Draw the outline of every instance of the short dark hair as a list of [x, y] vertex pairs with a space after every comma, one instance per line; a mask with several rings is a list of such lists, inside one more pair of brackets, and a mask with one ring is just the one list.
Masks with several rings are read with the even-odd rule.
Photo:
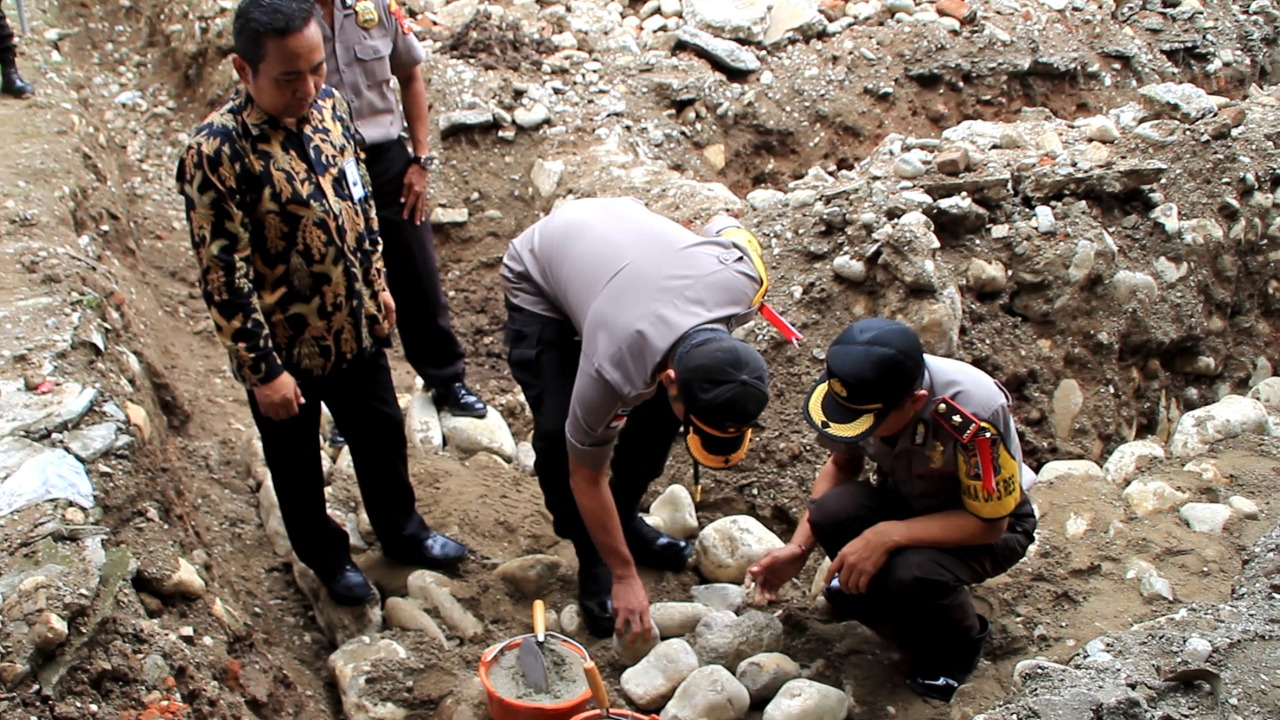
[[255, 73], [266, 56], [266, 44], [269, 39], [287, 36], [302, 31], [318, 19], [318, 7], [313, 0], [242, 0], [238, 6], [234, 17], [233, 30], [234, 51]]

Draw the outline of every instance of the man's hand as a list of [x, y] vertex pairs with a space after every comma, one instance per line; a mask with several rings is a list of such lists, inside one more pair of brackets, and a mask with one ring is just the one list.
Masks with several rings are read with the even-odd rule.
[[797, 576], [803, 568], [808, 556], [804, 550], [795, 544], [788, 544], [769, 552], [750, 568], [748, 572], [766, 601], [771, 602], [777, 599], [779, 589], [784, 584]]
[[390, 327], [395, 327], [396, 323], [396, 306], [393, 297], [389, 291], [383, 291], [378, 294], [378, 299], [382, 306], [383, 314], [387, 324]]
[[402, 217], [420, 225], [426, 218], [428, 187], [428, 173], [426, 169], [416, 164], [411, 164], [405, 174], [403, 181], [401, 200], [403, 209]]
[[643, 584], [638, 575], [632, 575], [620, 579], [614, 576], [612, 594], [615, 617], [615, 633], [629, 641], [638, 637], [646, 639], [650, 637], [652, 630], [649, 612], [649, 600]]
[[254, 397], [262, 413], [271, 420], [282, 421], [293, 417], [299, 414], [299, 406], [305, 404], [305, 400], [301, 394], [300, 389], [292, 375], [286, 371], [270, 382], [253, 388]]
[[832, 578], [838, 576], [842, 590], [851, 594], [865, 593], [870, 582], [886, 561], [889, 555], [896, 547], [891, 538], [891, 527], [888, 523], [882, 522], [865, 531], [845, 546], [833, 560], [827, 573], [824, 584], [829, 583]]

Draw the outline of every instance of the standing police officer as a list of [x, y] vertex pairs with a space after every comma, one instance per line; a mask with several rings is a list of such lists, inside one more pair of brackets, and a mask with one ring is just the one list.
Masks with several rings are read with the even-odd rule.
[[[860, 622], [892, 639], [910, 659], [910, 687], [923, 696], [948, 701], [978, 662], [991, 623], [974, 609], [968, 586], [1001, 575], [1022, 559], [1033, 539], [1037, 520], [1025, 490], [1035, 477], [1023, 463], [1006, 390], [986, 373], [962, 361], [924, 354], [917, 334], [903, 323], [872, 317], [848, 326], [827, 350], [827, 369], [806, 399], [804, 414], [831, 455], [815, 480], [809, 509], [787, 545], [770, 553], [749, 570], [768, 598], [798, 573], [817, 544], [832, 559], [824, 595], [837, 614]], [[876, 464], [873, 476], [863, 477], [867, 459]]]
[[[436, 160], [429, 150], [429, 105], [420, 66], [426, 56], [396, 0], [316, 0], [322, 12], [327, 71], [326, 82], [341, 93], [351, 108], [373, 189], [389, 288], [400, 312], [398, 326], [406, 357], [427, 385], [434, 389], [438, 407], [455, 415], [483, 418], [488, 407], [464, 382], [464, 352], [452, 328], [448, 307], [441, 287], [435, 245], [427, 216], [428, 172]], [[399, 137], [407, 119], [412, 155]], [[390, 82], [397, 78], [404, 109], [403, 114]]]

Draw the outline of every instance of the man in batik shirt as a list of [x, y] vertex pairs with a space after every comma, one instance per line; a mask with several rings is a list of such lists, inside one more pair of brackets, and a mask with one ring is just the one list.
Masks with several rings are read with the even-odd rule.
[[373, 598], [372, 586], [351, 560], [347, 533], [326, 514], [319, 442], [320, 403], [325, 402], [348, 443], [368, 515], [386, 556], [402, 563], [435, 568], [455, 567], [466, 555], [466, 546], [429, 529], [417, 512], [408, 474], [406, 436], [385, 353], [395, 319], [395, 306], [385, 284], [380, 242], [368, 177], [359, 160], [353, 126], [345, 102], [325, 85], [325, 49], [313, 0], [243, 0], [235, 13], [233, 64], [244, 86], [197, 128], [178, 164], [177, 181], [185, 202], [204, 295], [236, 376], [245, 386], [290, 541], [299, 559], [316, 573], [336, 602], [357, 606]]

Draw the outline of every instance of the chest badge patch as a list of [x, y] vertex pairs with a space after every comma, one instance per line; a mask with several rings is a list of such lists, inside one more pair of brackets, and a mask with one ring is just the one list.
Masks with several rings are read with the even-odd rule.
[[356, 17], [356, 22], [359, 27], [366, 30], [376, 27], [379, 23], [379, 15], [375, 3], [371, 0], [361, 0], [356, 3], [354, 8]]
[[928, 454], [931, 469], [939, 469], [943, 467], [945, 456], [945, 449], [941, 442], [934, 441], [933, 445]]

